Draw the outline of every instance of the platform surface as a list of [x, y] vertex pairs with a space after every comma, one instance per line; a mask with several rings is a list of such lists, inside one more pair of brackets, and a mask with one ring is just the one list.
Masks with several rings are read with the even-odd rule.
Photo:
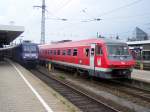
[[131, 77], [134, 79], [140, 80], [146, 82], [150, 83], [150, 71], [143, 70], [133, 69], [133, 71]]
[[[13, 64], [13, 65], [8, 62], [0, 62], [0, 112], [48, 112], [70, 112], [69, 108], [53, 95], [51, 94], [53, 93], [51, 89], [44, 83], [28, 71], [18, 64], [14, 63]], [[43, 105], [43, 104], [35, 94], [26, 83], [22, 77], [20, 76], [20, 72], [36, 91], [42, 99], [47, 106], [47, 107]], [[49, 111], [46, 109], [50, 109]], [[16, 69], [17, 67], [17, 71]]]

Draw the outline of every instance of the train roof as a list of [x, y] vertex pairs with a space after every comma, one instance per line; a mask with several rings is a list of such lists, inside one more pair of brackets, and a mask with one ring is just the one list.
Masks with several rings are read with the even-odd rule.
[[15, 45], [2, 48], [0, 48], [0, 51], [5, 50], [13, 49], [13, 48], [23, 45], [38, 45], [35, 43], [30, 43], [25, 42]]
[[70, 47], [85, 46], [86, 46], [92, 43], [96, 43], [107, 44], [126, 44], [126, 43], [115, 40], [100, 38], [95, 38], [93, 39], [89, 39], [77, 41], [66, 42], [64, 43], [50, 44], [39, 45], [40, 48], [55, 48]]

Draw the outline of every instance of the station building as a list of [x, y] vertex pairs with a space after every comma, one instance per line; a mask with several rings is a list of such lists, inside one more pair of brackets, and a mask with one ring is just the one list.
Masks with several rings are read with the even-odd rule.
[[143, 59], [141, 60], [150, 61], [150, 40], [144, 40], [142, 41], [137, 41], [127, 42], [128, 45], [131, 51], [134, 51], [135, 54], [135, 58], [138, 60]]
[[133, 38], [135, 41], [139, 41], [148, 40], [149, 38], [148, 39], [148, 34], [141, 29], [137, 27], [136, 27], [133, 33]]
[[150, 70], [150, 40], [144, 40], [142, 41], [137, 41], [127, 42], [127, 43], [129, 47], [129, 49], [130, 49], [134, 59], [135, 59], [137, 63], [136, 64], [135, 68], [141, 69]]

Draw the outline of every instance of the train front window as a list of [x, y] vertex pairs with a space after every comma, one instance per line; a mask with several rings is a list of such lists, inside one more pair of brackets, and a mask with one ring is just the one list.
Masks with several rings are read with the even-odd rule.
[[30, 46], [31, 51], [36, 51], [36, 49], [37, 51], [36, 46]]
[[125, 45], [107, 45], [108, 55], [111, 56], [125, 56], [129, 55], [128, 47]]
[[37, 50], [36, 46], [32, 46], [34, 45], [30, 46], [32, 45], [27, 45], [23, 47], [24, 51], [25, 52], [29, 53], [32, 52], [33, 53], [37, 51]]
[[30, 47], [28, 46], [24, 46], [23, 48], [25, 53], [26, 51], [27, 53], [30, 52]]

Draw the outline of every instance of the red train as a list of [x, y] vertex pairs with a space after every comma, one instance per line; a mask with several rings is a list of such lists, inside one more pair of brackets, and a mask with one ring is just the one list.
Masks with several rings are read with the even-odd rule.
[[92, 39], [84, 40], [73, 42], [68, 42], [55, 44], [47, 45], [39, 45], [39, 58], [40, 62], [43, 62], [48, 63], [53, 66], [57, 65], [66, 67], [69, 69], [73, 69], [79, 71], [85, 72], [92, 76], [109, 79], [114, 78], [130, 78], [132, 69], [135, 64], [135, 61], [134, 61], [126, 43], [111, 40], [96, 38], [98, 39]]

